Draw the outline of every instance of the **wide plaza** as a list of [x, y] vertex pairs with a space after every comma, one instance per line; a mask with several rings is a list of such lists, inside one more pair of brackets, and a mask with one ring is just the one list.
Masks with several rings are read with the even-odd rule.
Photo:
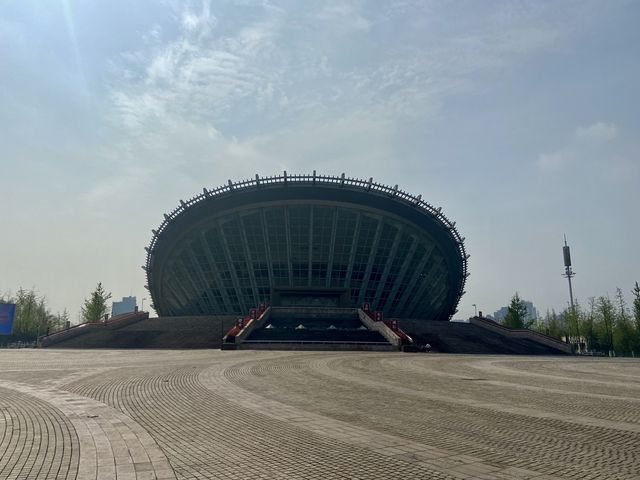
[[489, 479], [640, 479], [640, 361], [633, 359], [489, 356], [345, 352], [282, 352], [197, 350], [183, 351], [135, 350], [4, 350], [0, 352], [0, 479], [9, 479], [267, 479], [458, 479], [462, 478]]

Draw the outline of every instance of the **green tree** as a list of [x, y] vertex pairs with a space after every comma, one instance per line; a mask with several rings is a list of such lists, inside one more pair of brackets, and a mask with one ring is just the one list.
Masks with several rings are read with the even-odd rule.
[[635, 331], [629, 315], [623, 293], [621, 289], [617, 287], [616, 294], [616, 298], [618, 306], [618, 310], [616, 314], [613, 330], [614, 343], [614, 347], [617, 352], [624, 355], [630, 355], [634, 348], [635, 338]]
[[38, 334], [44, 334], [57, 326], [57, 317], [61, 314], [54, 314], [48, 309], [46, 298], [38, 294], [35, 289], [28, 290], [20, 288], [15, 295], [5, 294], [0, 296], [0, 303], [12, 303], [16, 304], [16, 311], [14, 320], [13, 331], [15, 335], [24, 335], [35, 338]]
[[567, 320], [568, 335], [577, 337], [578, 339], [581, 335], [580, 324], [580, 319], [582, 311], [581, 307], [577, 300], [576, 300], [573, 307], [569, 307], [566, 312]]
[[609, 352], [614, 352], [613, 335], [613, 327], [616, 314], [614, 304], [608, 296], [602, 296], [598, 298], [597, 305], [598, 321], [596, 330], [599, 347]]
[[640, 333], [640, 286], [636, 280], [634, 288], [632, 292], [634, 296], [633, 305], [633, 313], [636, 330]]
[[534, 320], [534, 321], [529, 327], [529, 328], [544, 334], [557, 337], [561, 336], [561, 329], [559, 319], [557, 313], [553, 310], [547, 310], [544, 316], [541, 316]]
[[632, 353], [635, 355], [640, 354], [640, 287], [638, 283], [639, 282], [635, 282], [634, 289], [632, 290], [633, 298], [632, 308], [632, 312], [634, 327], [634, 337], [633, 348]]
[[512, 298], [506, 315], [503, 320], [504, 325], [511, 328], [527, 328], [533, 322], [527, 319], [527, 309], [524, 301], [520, 298], [518, 293], [516, 292]]
[[552, 308], [551, 312], [547, 311], [545, 317], [545, 321], [547, 330], [545, 333], [552, 336], [556, 337], [560, 337], [562, 334], [562, 328], [556, 311]]
[[52, 332], [66, 327], [67, 324], [70, 320], [70, 316], [67, 310], [65, 308], [62, 313], [58, 313], [54, 315], [48, 327], [47, 333], [52, 333]]
[[529, 328], [535, 331], [542, 333], [548, 334], [547, 317], [549, 316], [549, 312], [548, 309], [545, 315], [546, 316], [541, 316], [537, 317]]
[[81, 318], [84, 323], [101, 321], [108, 312], [107, 302], [111, 297], [111, 293], [107, 293], [100, 282], [92, 293], [89, 299], [85, 299], [84, 304], [81, 308]]
[[597, 343], [595, 335], [594, 325], [594, 321], [596, 314], [596, 301], [595, 297], [590, 297], [588, 300], [589, 307], [589, 311], [583, 311], [580, 319], [581, 327], [581, 331], [586, 340], [587, 348], [592, 351]]

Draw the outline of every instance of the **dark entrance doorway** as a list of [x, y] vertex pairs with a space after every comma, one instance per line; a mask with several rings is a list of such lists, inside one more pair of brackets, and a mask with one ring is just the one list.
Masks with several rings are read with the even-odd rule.
[[272, 306], [279, 307], [350, 307], [350, 298], [348, 289], [335, 289], [329, 288], [317, 289], [302, 288], [283, 288], [273, 289], [271, 302]]

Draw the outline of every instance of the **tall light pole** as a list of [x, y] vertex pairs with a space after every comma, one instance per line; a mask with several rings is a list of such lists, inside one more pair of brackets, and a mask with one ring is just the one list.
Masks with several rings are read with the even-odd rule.
[[571, 278], [572, 279], [575, 275], [572, 269], [571, 263], [570, 248], [567, 244], [566, 235], [564, 237], [565, 244], [563, 247], [563, 252], [565, 271], [566, 272], [562, 275], [568, 279], [570, 298], [570, 304], [572, 311], [574, 308], [574, 303]]
[[579, 346], [580, 336], [578, 320], [576, 314], [572, 287], [572, 283], [571, 279], [575, 276], [575, 272], [573, 272], [571, 262], [570, 248], [567, 243], [566, 236], [565, 234], [564, 238], [563, 255], [564, 259], [565, 273], [562, 275], [568, 279], [570, 299], [571, 316], [575, 323], [576, 340]]

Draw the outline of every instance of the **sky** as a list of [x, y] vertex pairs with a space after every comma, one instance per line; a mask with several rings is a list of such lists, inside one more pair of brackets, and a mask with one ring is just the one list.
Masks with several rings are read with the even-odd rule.
[[620, 286], [630, 302], [633, 283], [640, 280], [640, 113], [640, 3], [632, 1], [304, 1], [0, 0], [0, 294], [35, 287], [55, 312], [67, 309], [75, 321], [82, 303], [100, 281], [115, 298], [133, 294], [149, 303], [142, 266], [152, 231], [181, 200], [228, 182], [281, 172], [334, 174], [375, 180], [421, 196], [456, 221], [471, 256], [467, 288], [456, 317], [467, 318], [477, 308], [488, 314], [507, 304], [516, 291], [540, 310], [566, 308], [568, 297], [561, 250], [565, 233], [572, 250], [575, 296], [584, 303], [592, 296], [612, 295]]

